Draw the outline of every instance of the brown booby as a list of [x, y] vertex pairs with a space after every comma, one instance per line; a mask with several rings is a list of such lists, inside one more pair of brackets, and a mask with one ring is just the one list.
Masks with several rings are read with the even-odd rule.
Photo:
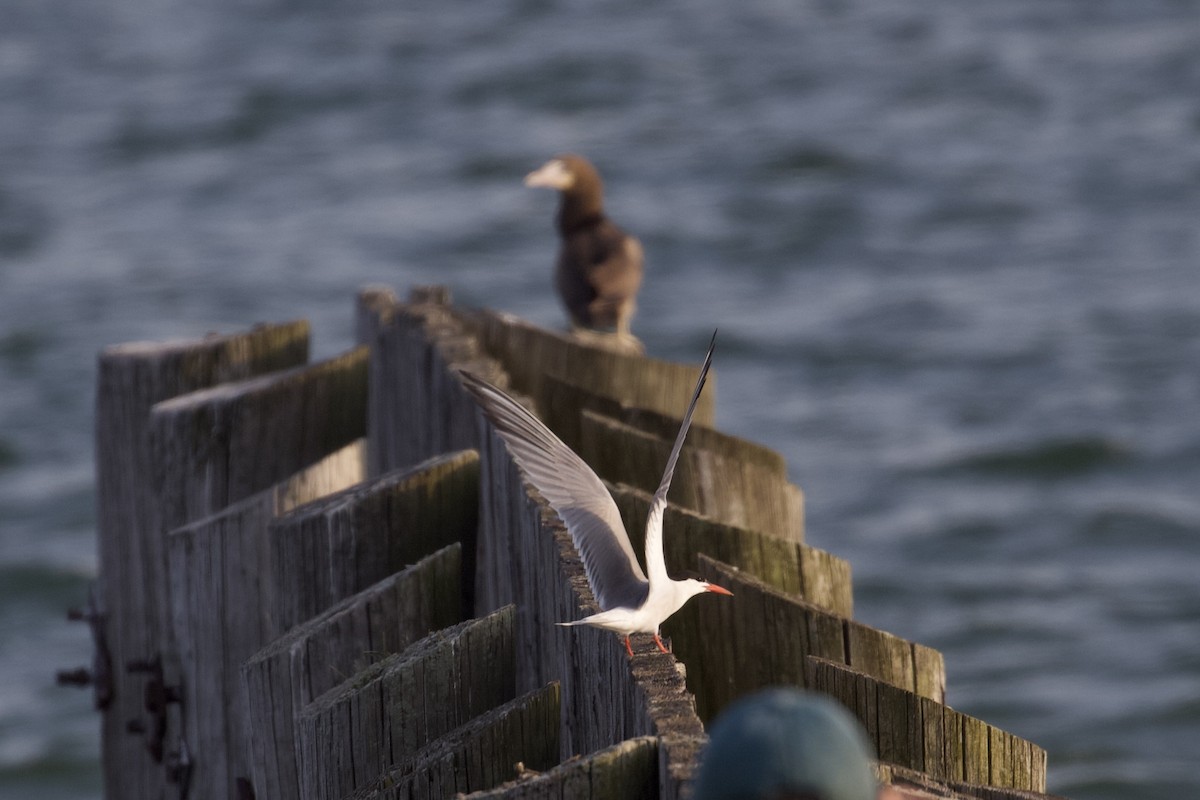
[[562, 194], [556, 222], [562, 242], [556, 268], [556, 287], [571, 319], [573, 330], [614, 331], [620, 338], [633, 340], [629, 325], [636, 307], [636, 294], [641, 284], [643, 271], [643, 250], [637, 239], [622, 230], [605, 216], [603, 205], [603, 184], [594, 166], [585, 158], [571, 153], [555, 157], [526, 177], [524, 182], [527, 187], [553, 188]]

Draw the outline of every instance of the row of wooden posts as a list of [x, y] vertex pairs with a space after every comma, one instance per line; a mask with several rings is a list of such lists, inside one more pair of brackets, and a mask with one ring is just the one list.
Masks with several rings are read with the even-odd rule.
[[705, 390], [673, 484], [665, 538], [669, 569], [697, 571], [735, 592], [730, 602], [692, 602], [663, 627], [675, 653], [663, 654], [637, 636], [632, 660], [610, 632], [552, 625], [597, 610], [569, 534], [519, 472], [463, 387], [457, 371], [472, 370], [522, 398], [608, 482], [638, 551], [648, 504], [696, 378], [697, 368], [611, 351], [498, 314], [456, 308], [442, 289], [419, 289], [404, 303], [386, 289], [367, 289], [357, 298], [357, 349], [308, 365], [308, 324], [294, 321], [196, 341], [112, 346], [100, 353], [96, 416], [100, 575], [92, 616], [97, 648], [91, 675], [102, 711], [105, 788], [108, 798], [427, 798], [473, 792], [475, 797], [670, 798], [685, 796], [705, 740], [705, 724], [738, 696], [781, 682], [829, 693], [858, 716], [878, 750], [884, 779], [945, 797], [1022, 798], [1045, 792], [1046, 754], [1038, 746], [947, 707], [941, 653], [853, 620], [849, 564], [804, 542], [803, 499], [779, 454], [713, 429], [713, 390]]

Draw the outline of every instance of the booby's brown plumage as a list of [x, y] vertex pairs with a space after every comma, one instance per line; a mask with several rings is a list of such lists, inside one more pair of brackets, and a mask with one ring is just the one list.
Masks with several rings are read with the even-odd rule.
[[637, 239], [627, 234], [606, 217], [603, 207], [603, 184], [594, 166], [582, 156], [568, 154], [555, 157], [525, 178], [525, 186], [552, 188], [562, 193], [557, 221], [561, 242], [556, 271], [556, 286], [574, 327], [596, 330], [614, 330], [619, 336], [631, 338], [630, 322], [636, 307], [636, 295], [641, 283], [643, 271], [643, 250]]

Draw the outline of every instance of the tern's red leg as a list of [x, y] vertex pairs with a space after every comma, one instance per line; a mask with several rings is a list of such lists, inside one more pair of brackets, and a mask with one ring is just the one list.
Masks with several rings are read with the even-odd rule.
[[667, 653], [669, 652], [665, 647], [662, 642], [658, 633], [656, 632], [654, 635], [654, 640], [657, 645], [659, 649], [662, 653]]
[[625, 643], [628, 654], [632, 659], [633, 653], [630, 642], [630, 637], [627, 635], [625, 638]]

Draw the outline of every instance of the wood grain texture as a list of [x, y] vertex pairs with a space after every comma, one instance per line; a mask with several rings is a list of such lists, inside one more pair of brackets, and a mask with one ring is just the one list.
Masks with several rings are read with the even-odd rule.
[[384, 657], [303, 707], [297, 719], [300, 797], [336, 800], [373, 786], [388, 770], [404, 765], [437, 739], [516, 696], [513, 663], [513, 609], [510, 605], [489, 615], [430, 635], [399, 654]]
[[[159, 402], [151, 408], [147, 429], [150, 457], [150, 481], [155, 497], [152, 525], [158, 530], [155, 557], [166, 562], [166, 533], [189, 522], [208, 517], [295, 474], [364, 435], [367, 351], [361, 348], [322, 362], [211, 387]], [[168, 569], [162, 568], [144, 601], [158, 618], [164, 685], [182, 686], [181, 655], [174, 639], [175, 626], [167, 624], [172, 602]], [[181, 554], [180, 567], [208, 585], [192, 584], [192, 602], [224, 592], [222, 577], [230, 573], [217, 559], [223, 554], [222, 545], [197, 551], [197, 558], [211, 560], [184, 567], [188, 555]], [[261, 537], [248, 542], [222, 536], [237, 558], [259, 552]], [[236, 651], [259, 635], [249, 630], [231, 645]], [[174, 745], [177, 752], [199, 753], [197, 743], [185, 742]], [[169, 703], [168, 713], [178, 712], [185, 720], [192, 709]], [[224, 736], [238, 744], [236, 732], [226, 731]], [[219, 746], [214, 743], [207, 752], [217, 754]], [[204, 627], [212, 635], [218, 625]], [[232, 583], [242, 586], [246, 581], [235, 578]]]
[[924, 773], [894, 764], [881, 763], [875, 768], [880, 782], [902, 793], [902, 797], [923, 800], [1064, 800], [1058, 796], [1030, 790], [974, 785], [952, 780], [938, 780]]
[[558, 684], [553, 683], [497, 707], [447, 734], [421, 750], [409, 761], [389, 771], [371, 787], [353, 793], [352, 800], [422, 800], [490, 789], [517, 776], [518, 762], [525, 769], [537, 771], [550, 769], [558, 763], [559, 739], [560, 691]]
[[548, 771], [514, 780], [491, 789], [468, 794], [463, 800], [541, 800], [545, 798], [581, 800], [658, 800], [659, 738], [651, 736], [643, 736], [627, 740], [556, 766]]
[[[540, 393], [532, 398], [545, 423], [573, 450], [580, 453], [582, 413], [588, 411], [612, 419], [654, 436], [673, 441], [678, 431], [689, 394], [679, 406], [665, 413], [635, 406], [611, 394], [611, 389], [591, 390], [549, 374], [543, 374], [539, 383]], [[694, 419], [687, 438], [694, 447], [726, 457], [743, 461], [757, 469], [787, 479], [787, 465], [781, 454], [764, 446], [720, 431]], [[690, 376], [694, 386], [695, 375]]]
[[[542, 397], [542, 376], [548, 375], [600, 395], [610, 397], [625, 405], [673, 415], [686, 408], [699, 374], [699, 366], [679, 364], [613, 350], [580, 341], [566, 334], [541, 328], [511, 315], [486, 310], [477, 312], [456, 311], [458, 318], [477, 336], [487, 352], [504, 364], [514, 387], [536, 400]], [[712, 369], [705, 391], [698, 402], [694, 417], [696, 425], [713, 426], [718, 369]], [[703, 352], [703, 343], [697, 346], [698, 361]]]
[[252, 784], [258, 797], [299, 797], [294, 714], [324, 692], [329, 691], [373, 661], [400, 651], [432, 632], [459, 623], [462, 617], [461, 546], [456, 542], [329, 608], [318, 616], [289, 630], [248, 659], [240, 669], [247, 717], [254, 734], [251, 739]]
[[682, 609], [664, 625], [675, 650], [689, 667], [688, 686], [696, 695], [697, 708], [702, 718], [708, 720], [739, 696], [780, 682], [806, 686], [805, 658], [811, 656], [848, 663], [882, 681], [890, 681], [911, 692], [918, 688], [913, 668], [912, 644], [891, 634], [866, 626], [774, 589], [752, 575], [700, 554], [697, 558], [701, 576], [734, 592], [730, 603], [719, 597], [702, 597]]
[[408, 303], [400, 303], [390, 291], [375, 289], [360, 293], [358, 304], [358, 333], [361, 343], [370, 345], [370, 384], [368, 406], [368, 466], [371, 475], [408, 467], [441, 454], [476, 447], [475, 402], [455, 376], [456, 369], [468, 369], [488, 379], [503, 379], [497, 365], [448, 304], [448, 292], [431, 289], [415, 290]]
[[152, 797], [167, 791], [162, 767], [152, 759], [142, 738], [126, 732], [127, 720], [142, 718], [144, 675], [127, 673], [125, 664], [162, 653], [168, 607], [156, 604], [166, 567], [157, 497], [153, 489], [153, 458], [148, 439], [150, 409], [155, 403], [231, 380], [239, 380], [301, 365], [308, 359], [309, 325], [305, 320], [259, 327], [249, 332], [166, 343], [132, 343], [106, 347], [98, 356], [95, 405], [97, 534], [99, 557], [99, 603], [107, 618], [107, 640], [112, 660], [113, 701], [103, 714], [101, 739], [105, 792], [108, 797]]
[[361, 480], [364, 469], [364, 441], [360, 439], [277, 485], [226, 508], [216, 514], [167, 533], [166, 540], [173, 640], [176, 648], [184, 737], [194, 762], [190, 790], [197, 797], [233, 797], [236, 778], [250, 775], [248, 749], [252, 734], [238, 677], [239, 664], [266, 643], [269, 609], [263, 600], [272, 594], [263, 578], [271, 573], [264, 536], [271, 520], [295, 505]]
[[[266, 536], [272, 573], [268, 585], [271, 596], [265, 599], [272, 612], [269, 634], [274, 637], [318, 614], [334, 604], [449, 544], [462, 541], [464, 551], [473, 550], [478, 522], [479, 466], [476, 451], [464, 451], [433, 458], [409, 469], [390, 472], [298, 508], [270, 523]], [[464, 558], [464, 571], [472, 568]]]
[[973, 797], [1014, 797], [1045, 793], [1044, 775], [1037, 767], [1039, 748], [1025, 740], [945, 706], [941, 703], [879, 680], [856, 668], [831, 660], [809, 657], [807, 673], [810, 688], [829, 695], [850, 710], [863, 725], [881, 761], [921, 773], [936, 781], [945, 782], [957, 792]]
[[313, 365], [201, 390], [156, 404], [151, 411], [149, 432], [163, 531], [212, 514], [226, 506], [265, 489], [365, 435], [365, 415], [367, 351], [363, 347]]

